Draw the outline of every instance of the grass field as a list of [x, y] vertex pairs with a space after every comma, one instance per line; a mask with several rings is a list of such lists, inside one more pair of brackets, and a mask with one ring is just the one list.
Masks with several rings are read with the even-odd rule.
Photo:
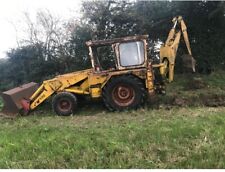
[[[0, 168], [225, 168], [225, 106], [211, 107], [207, 107], [197, 103], [193, 106], [185, 106], [167, 105], [158, 103], [157, 106], [148, 105], [136, 111], [128, 111], [120, 113], [116, 112], [108, 112], [99, 101], [82, 106], [76, 116], [63, 117], [55, 116], [49, 109], [44, 106], [29, 116], [12, 119], [0, 118]], [[225, 80], [219, 81], [224, 75], [220, 76], [213, 74], [207, 82], [207, 87], [196, 91], [196, 95], [192, 90], [182, 92], [184, 89], [185, 81], [181, 79], [177, 81], [177, 85], [173, 83], [168, 88], [168, 96], [174, 96], [173, 90], [175, 89], [177, 94], [182, 97], [189, 97], [197, 95], [212, 94], [212, 90], [219, 90], [214, 93], [222, 96], [225, 90], [224, 85]], [[217, 80], [214, 85], [213, 79]]]

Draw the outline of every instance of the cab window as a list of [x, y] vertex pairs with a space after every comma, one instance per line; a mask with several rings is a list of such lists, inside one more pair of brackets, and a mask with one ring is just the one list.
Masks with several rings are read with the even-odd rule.
[[140, 65], [144, 63], [144, 43], [141, 41], [135, 41], [137, 42], [132, 42], [122, 43], [119, 45], [119, 49], [120, 61], [121, 66], [125, 67], [130, 66]]

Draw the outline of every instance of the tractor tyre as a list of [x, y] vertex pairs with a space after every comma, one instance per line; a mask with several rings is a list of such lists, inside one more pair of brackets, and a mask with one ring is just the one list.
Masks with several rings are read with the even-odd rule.
[[77, 97], [73, 94], [69, 92], [61, 92], [57, 94], [53, 97], [52, 104], [53, 111], [58, 115], [61, 116], [68, 116], [72, 114], [76, 111], [77, 107]]
[[126, 75], [122, 76], [119, 76], [111, 78], [108, 82], [103, 89], [103, 93], [102, 94], [105, 105], [110, 111], [120, 111], [130, 109], [136, 109], [144, 103], [146, 98], [146, 90], [143, 82], [138, 78], [132, 75]]

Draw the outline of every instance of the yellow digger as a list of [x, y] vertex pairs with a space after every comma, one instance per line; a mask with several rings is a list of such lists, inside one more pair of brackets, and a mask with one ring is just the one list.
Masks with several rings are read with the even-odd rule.
[[[154, 95], [159, 90], [165, 89], [164, 87], [165, 79], [161, 84], [157, 84], [157, 79], [154, 73], [155, 69], [159, 70], [162, 78], [166, 78], [167, 75], [170, 83], [174, 77], [174, 66], [181, 35], [183, 35], [188, 51], [188, 56], [190, 59], [192, 70], [195, 71], [195, 63], [192, 55], [186, 27], [186, 26], [181, 16], [173, 18], [173, 26], [164, 45], [160, 48], [160, 64], [153, 64], [147, 54], [148, 46], [148, 35], [131, 36], [106, 40], [99, 40], [86, 42], [89, 51], [89, 55], [91, 60], [92, 68], [87, 70], [79, 71], [57, 76], [55, 78], [45, 81], [39, 86], [35, 83], [30, 83], [2, 93], [4, 104], [2, 112], [8, 115], [13, 115], [22, 110], [23, 112], [27, 113], [36, 108], [44, 101], [52, 96], [52, 107], [55, 113], [59, 115], [70, 115], [75, 113], [77, 109], [78, 95], [88, 95], [92, 98], [102, 98], [105, 105], [109, 110], [115, 111], [119, 111], [127, 109], [135, 109], [142, 105], [146, 100], [147, 97]], [[111, 64], [106, 67], [108, 68], [103, 67], [99, 59], [102, 49], [108, 48], [109, 56], [112, 57]]]

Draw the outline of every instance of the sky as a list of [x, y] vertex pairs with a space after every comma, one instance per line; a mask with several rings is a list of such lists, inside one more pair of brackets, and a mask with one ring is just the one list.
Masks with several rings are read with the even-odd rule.
[[52, 15], [53, 13], [53, 16], [59, 16], [66, 19], [77, 14], [77, 16], [80, 16], [78, 12], [80, 8], [81, 2], [80, 0], [6, 0], [0, 2], [0, 25], [1, 23], [0, 32], [0, 58], [2, 58], [6, 57], [6, 53], [9, 49], [17, 46], [17, 39], [21, 32], [18, 26], [24, 25], [23, 24], [24, 12], [28, 13], [31, 17], [35, 18], [36, 12], [38, 10], [45, 9], [49, 10]]

